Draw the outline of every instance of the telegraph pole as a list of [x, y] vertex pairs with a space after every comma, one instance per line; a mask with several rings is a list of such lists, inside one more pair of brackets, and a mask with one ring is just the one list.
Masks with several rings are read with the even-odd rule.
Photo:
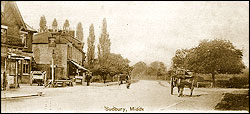
[[54, 63], [55, 55], [54, 50], [56, 46], [56, 37], [53, 35], [57, 35], [54, 33], [52, 33], [52, 37], [48, 37], [49, 45], [50, 48], [51, 46], [52, 50], [52, 66], [51, 64], [52, 71], [51, 69], [52, 76], [51, 74], [52, 78], [52, 82], [51, 80], [52, 84], [52, 87], [54, 87], [54, 82], [55, 78], [54, 73], [55, 72], [54, 69]]
[[52, 57], [52, 67], [51, 65], [52, 69], [52, 87], [54, 87], [54, 50], [53, 48]]

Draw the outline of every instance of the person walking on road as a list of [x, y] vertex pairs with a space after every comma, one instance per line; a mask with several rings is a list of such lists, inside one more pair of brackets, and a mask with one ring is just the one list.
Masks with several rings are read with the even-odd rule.
[[128, 90], [131, 84], [131, 78], [128, 74], [127, 79], [127, 86], [126, 86], [127, 88]]
[[86, 78], [87, 84], [87, 86], [89, 86], [90, 80], [92, 77], [90, 72], [87, 72]]

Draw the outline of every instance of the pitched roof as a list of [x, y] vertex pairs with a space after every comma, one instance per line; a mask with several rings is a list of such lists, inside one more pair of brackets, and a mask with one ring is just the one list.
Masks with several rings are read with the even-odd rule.
[[34, 32], [38, 32], [37, 31], [26, 23], [25, 23], [28, 31]]
[[[17, 22], [19, 26], [23, 27], [23, 29], [21, 30], [26, 31], [37, 32], [37, 31], [25, 23], [21, 14], [17, 5], [15, 1], [2, 1], [0, 2], [5, 2], [5, 9], [4, 13], [10, 13], [10, 11], [12, 11], [12, 12], [14, 15]], [[8, 8], [6, 9], [7, 6], [10, 6], [8, 7], [12, 9], [12, 10], [8, 10]], [[8, 18], [4, 16], [3, 18]], [[7, 10], [9, 11], [6, 11]]]
[[13, 8], [16, 12], [15, 15], [16, 13], [17, 19], [19, 19], [20, 20], [22, 25], [23, 25], [25, 31], [26, 29], [27, 31], [27, 27], [23, 19], [18, 7], [15, 1], [9, 1], [11, 4], [12, 2]]

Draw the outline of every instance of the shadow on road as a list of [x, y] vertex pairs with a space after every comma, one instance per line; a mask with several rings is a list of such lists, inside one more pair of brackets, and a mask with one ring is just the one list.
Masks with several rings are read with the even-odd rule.
[[191, 95], [184, 95], [180, 97], [198, 97], [202, 96], [200, 93], [199, 95], [195, 95], [189, 96]]

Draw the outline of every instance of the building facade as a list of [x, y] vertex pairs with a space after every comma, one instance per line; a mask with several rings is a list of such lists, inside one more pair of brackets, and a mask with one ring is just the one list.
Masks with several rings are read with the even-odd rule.
[[19, 87], [19, 83], [29, 83], [30, 81], [30, 77], [31, 65], [33, 61], [33, 57], [32, 44], [33, 35], [36, 31], [24, 22], [16, 3], [13, 1], [1, 1], [1, 84], [3, 89], [7, 89], [11, 87], [15, 88]]
[[[52, 57], [55, 65], [54, 70], [54, 78], [55, 80], [72, 79], [76, 76], [83, 76], [84, 74], [83, 72], [87, 70], [83, 66], [83, 65], [85, 58], [85, 54], [83, 51], [83, 43], [78, 40], [73, 36], [72, 31], [71, 32], [63, 30], [49, 30], [46, 32], [42, 32], [35, 35], [34, 36], [32, 44], [34, 53], [34, 58], [37, 64], [37, 69], [48, 72], [47, 73], [47, 77], [48, 79], [52, 79]], [[55, 39], [54, 40], [53, 39], [54, 45], [50, 39], [51, 38]]]

